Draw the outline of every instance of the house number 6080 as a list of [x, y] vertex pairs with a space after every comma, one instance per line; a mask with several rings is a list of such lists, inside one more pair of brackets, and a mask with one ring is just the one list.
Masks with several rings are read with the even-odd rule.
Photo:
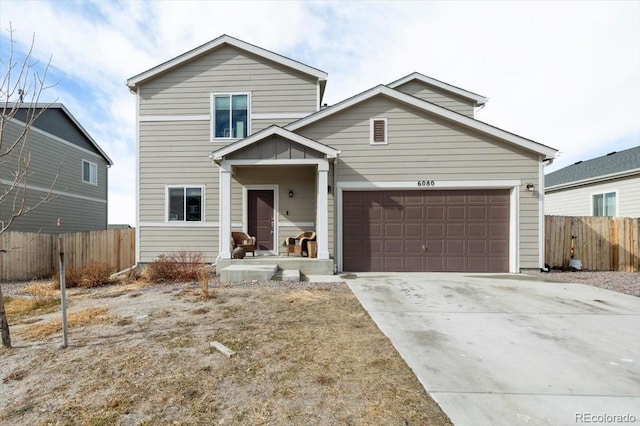
[[420, 180], [417, 182], [417, 186], [420, 187], [428, 187], [433, 186], [435, 185], [435, 181], [431, 180]]

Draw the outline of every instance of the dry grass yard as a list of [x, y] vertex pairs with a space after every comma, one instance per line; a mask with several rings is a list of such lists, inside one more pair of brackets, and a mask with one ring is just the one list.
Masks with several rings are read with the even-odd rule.
[[[16, 296], [6, 299], [14, 349], [0, 349], [2, 390], [0, 401], [0, 423], [40, 425], [59, 424], [99, 425], [206, 424], [324, 424], [447, 425], [451, 424], [344, 284], [288, 285], [271, 282], [222, 287], [211, 281], [209, 299], [204, 299], [198, 283], [157, 285], [123, 284], [87, 289], [69, 289], [69, 348], [61, 349], [59, 292], [48, 290], [50, 284], [32, 284], [27, 298]], [[230, 359], [210, 345], [216, 340], [236, 352]]]

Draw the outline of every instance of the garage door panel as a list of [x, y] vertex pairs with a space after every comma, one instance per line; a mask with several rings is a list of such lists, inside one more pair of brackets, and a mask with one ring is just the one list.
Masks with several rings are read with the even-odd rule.
[[424, 269], [424, 265], [423, 258], [420, 254], [420, 256], [405, 256], [403, 259], [404, 263], [402, 271], [413, 272], [422, 272]]
[[437, 223], [433, 224], [431, 223], [427, 223], [426, 228], [426, 233], [425, 237], [429, 239], [436, 238], [444, 238], [445, 234], [445, 224], [443, 223]]
[[462, 256], [447, 256], [446, 261], [446, 267], [444, 270], [448, 272], [456, 272], [465, 270], [465, 258]]
[[482, 221], [486, 221], [488, 217], [488, 212], [486, 206], [469, 206], [467, 212], [467, 219], [469, 220]]
[[484, 256], [467, 256], [466, 260], [467, 264], [465, 269], [469, 272], [490, 272], [489, 264], [488, 259]]
[[506, 206], [490, 206], [489, 209], [489, 219], [492, 220], [508, 220], [509, 214], [509, 207], [508, 205]]
[[404, 236], [407, 238], [417, 238], [421, 240], [423, 239], [423, 235], [425, 235], [425, 225], [421, 222], [419, 223], [405, 223], [405, 229]]
[[460, 205], [462, 206], [448, 206], [446, 209], [446, 220], [450, 221], [455, 220], [464, 221], [466, 218], [466, 211], [465, 206]]
[[484, 222], [482, 223], [467, 223], [467, 236], [470, 238], [488, 238], [488, 225]]
[[[398, 191], [344, 191], [343, 266], [346, 271], [440, 271], [507, 272], [509, 265], [509, 227], [510, 199], [509, 190], [414, 190]], [[421, 248], [424, 244], [427, 248], [426, 252]]]
[[425, 244], [427, 251], [428, 254], [440, 254], [440, 255], [444, 254], [444, 240], [427, 240]]
[[445, 216], [445, 212], [443, 207], [441, 206], [428, 206], [424, 209], [426, 209], [426, 220], [443, 220]]
[[467, 248], [466, 253], [470, 255], [486, 254], [487, 252], [487, 242], [484, 240], [479, 240], [475, 241], [471, 240], [467, 242]]
[[463, 223], [447, 223], [446, 226], [446, 234], [447, 238], [456, 238], [464, 237], [466, 234], [465, 229], [466, 231], [466, 225]]
[[422, 221], [424, 220], [423, 213], [423, 209], [421, 205], [417, 206], [409, 206], [405, 208], [405, 214], [404, 219], [408, 221]]
[[428, 271], [437, 272], [446, 271], [446, 269], [444, 265], [444, 257], [430, 256], [429, 256], [425, 258], [426, 262], [426, 270]]

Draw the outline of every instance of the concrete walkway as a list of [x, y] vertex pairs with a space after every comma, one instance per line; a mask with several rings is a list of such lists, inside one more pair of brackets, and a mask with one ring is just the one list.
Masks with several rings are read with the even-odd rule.
[[346, 281], [364, 307], [393, 344], [426, 389], [456, 425], [565, 425], [588, 424], [640, 424], [640, 299], [586, 285], [543, 282], [536, 277], [513, 275], [453, 274], [388, 274], [364, 273]]

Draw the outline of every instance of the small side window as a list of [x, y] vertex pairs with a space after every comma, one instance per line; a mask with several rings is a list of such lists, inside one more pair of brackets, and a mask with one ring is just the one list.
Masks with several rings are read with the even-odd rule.
[[616, 217], [616, 192], [610, 192], [608, 193], [594, 194], [592, 199], [593, 211], [593, 216], [604, 217], [608, 216], [611, 217]]
[[97, 185], [97, 164], [84, 160], [82, 162], [82, 179], [84, 183], [88, 183], [93, 185]]
[[204, 187], [198, 186], [194, 187], [180, 186], [167, 187], [167, 221], [203, 222], [203, 199]]
[[370, 144], [374, 145], [377, 144], [388, 144], [387, 118], [372, 118], [370, 122]]

